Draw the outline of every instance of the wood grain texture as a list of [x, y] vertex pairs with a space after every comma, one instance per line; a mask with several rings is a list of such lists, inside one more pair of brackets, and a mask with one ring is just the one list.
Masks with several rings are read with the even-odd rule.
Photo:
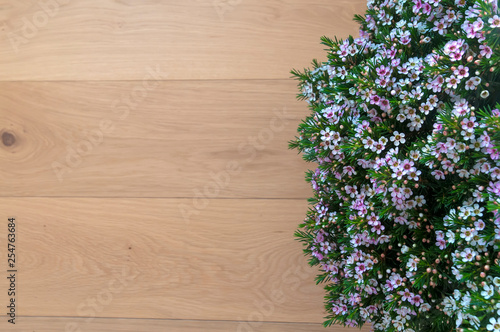
[[[0, 240], [6, 238], [6, 218], [17, 217], [18, 288], [17, 303], [18, 324], [14, 327], [0, 315], [0, 331], [113, 331], [176, 332], [201, 331], [323, 331], [323, 287], [314, 285], [315, 270], [308, 267], [293, 233], [305, 214], [311, 189], [303, 180], [305, 170], [314, 166], [303, 163], [295, 151], [287, 150], [288, 141], [294, 138], [297, 125], [309, 112], [304, 102], [295, 101], [296, 83], [290, 79], [290, 69], [308, 67], [312, 58], [326, 58], [319, 37], [325, 35], [342, 38], [359, 33], [353, 15], [364, 11], [366, 0], [84, 0], [0, 0], [0, 183]], [[7, 304], [7, 281], [0, 282], [0, 306]], [[355, 331], [334, 326], [327, 331]], [[6, 259], [0, 259], [0, 269], [6, 270]]]
[[[302, 200], [213, 200], [188, 221], [181, 216], [179, 208], [186, 200], [179, 199], [31, 198], [3, 198], [0, 215], [5, 220], [13, 214], [17, 221], [18, 283], [18, 314], [22, 316], [56, 316], [158, 318], [321, 323], [323, 314], [323, 288], [314, 284], [315, 270], [307, 265], [299, 243], [292, 236], [301, 215], [305, 213], [308, 204]], [[0, 238], [6, 238], [6, 227], [0, 227]], [[8, 300], [6, 292], [1, 292], [1, 304]]]
[[[167, 69], [170, 79], [261, 79], [288, 78], [291, 67], [308, 67], [310, 60], [324, 55], [318, 38], [324, 34], [342, 36], [358, 33], [358, 26], [352, 22], [353, 14], [363, 12], [366, 0], [317, 0], [313, 2], [296, 0], [185, 0], [181, 1], [135, 0], [106, 1], [98, 0], [78, 1], [72, 0], [0, 0], [1, 37], [0, 42], [0, 80], [130, 80], [143, 79], [145, 64], [153, 63]], [[41, 3], [56, 3], [43, 11]]]
[[67, 332], [101, 331], [112, 332], [195, 332], [199, 331], [208, 332], [230, 331], [239, 332], [328, 332], [355, 331], [368, 332], [370, 328], [366, 327], [360, 330], [346, 329], [336, 326], [326, 329], [320, 324], [290, 323], [260, 322], [205, 321], [183, 320], [128, 319], [117, 319], [97, 318], [89, 322], [83, 318], [45, 317], [20, 317], [20, 321], [16, 327], [1, 331], [32, 332], [52, 332], [56, 331]]
[[[3, 189], [1, 196], [181, 197], [234, 198], [307, 198], [311, 192], [310, 186], [303, 181], [306, 168], [315, 166], [302, 161], [295, 151], [287, 150], [288, 141], [295, 136], [298, 123], [308, 112], [306, 106], [295, 100], [295, 82], [290, 80], [278, 81], [178, 81], [160, 82], [142, 98], [138, 98], [131, 108], [124, 100], [142, 83], [138, 82], [102, 82], [0, 83], [0, 134], [3, 140], [0, 144], [0, 179]], [[101, 127], [104, 120], [109, 126]]]

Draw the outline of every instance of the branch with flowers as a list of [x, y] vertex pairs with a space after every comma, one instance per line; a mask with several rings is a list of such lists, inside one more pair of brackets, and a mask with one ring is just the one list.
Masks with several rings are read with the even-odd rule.
[[317, 163], [317, 168], [305, 176], [315, 192], [307, 216], [295, 234], [304, 244], [311, 265], [318, 265], [321, 269], [316, 281], [325, 285], [326, 325], [360, 326], [369, 322], [375, 331], [500, 331], [500, 92], [500, 20], [497, 0], [369, 0], [366, 15], [354, 17], [361, 24], [360, 37], [340, 40], [323, 37], [322, 42], [328, 49], [328, 62], [313, 61], [312, 69], [291, 71], [299, 81], [300, 99], [307, 101], [312, 113], [299, 125], [297, 137], [289, 145], [299, 150], [307, 161]]

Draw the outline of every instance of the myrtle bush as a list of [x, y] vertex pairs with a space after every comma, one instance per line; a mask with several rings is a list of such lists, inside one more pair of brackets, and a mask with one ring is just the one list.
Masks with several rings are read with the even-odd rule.
[[307, 101], [312, 113], [299, 125], [297, 137], [289, 145], [299, 150], [307, 161], [317, 163], [317, 168], [306, 175], [314, 191], [310, 209], [295, 235], [303, 242], [311, 264], [321, 267], [316, 281], [325, 285], [326, 325], [360, 326], [369, 322], [376, 331], [500, 331], [500, 121], [499, 100], [500, 20], [497, 1], [459, 0], [369, 0], [366, 15], [354, 17], [360, 24], [360, 37], [340, 40], [323, 37], [321, 42], [327, 47], [328, 59], [324, 64], [314, 60], [312, 69], [293, 70], [301, 91], [299, 98]]

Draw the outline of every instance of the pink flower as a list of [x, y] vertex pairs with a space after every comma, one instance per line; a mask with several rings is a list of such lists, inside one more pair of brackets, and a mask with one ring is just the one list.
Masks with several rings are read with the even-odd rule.
[[423, 303], [423, 300], [420, 295], [416, 294], [418, 295], [413, 296], [413, 297], [410, 301], [410, 303], [418, 307], [419, 306]]
[[468, 90], [475, 90], [477, 88], [472, 79], [470, 79], [466, 81], [465, 85], [465, 89]]
[[402, 299], [403, 301], [407, 301], [411, 300], [414, 296], [413, 292], [412, 294], [407, 288], [403, 291], [399, 292], [400, 295], [402, 295]]
[[381, 234], [381, 232], [385, 229], [385, 225], [384, 227], [381, 223], [379, 223], [375, 225], [371, 228], [371, 231], [377, 234]]
[[464, 251], [460, 253], [460, 255], [462, 258], [464, 262], [472, 261], [476, 254], [476, 252], [472, 251], [471, 248], [465, 248], [465, 250]]
[[444, 250], [446, 247], [446, 241], [444, 239], [440, 239], [436, 241], [436, 245], [440, 248], [438, 249]]
[[386, 99], [381, 99], [380, 102], [380, 109], [384, 111], [386, 111], [390, 109], [390, 104], [388, 100]]
[[470, 119], [466, 118], [461, 122], [462, 125], [462, 129], [469, 132], [473, 132], [475, 127], [477, 126], [477, 123], [475, 121], [476, 119], [477, 118], [473, 117], [468, 118]]
[[356, 174], [356, 173], [355, 169], [351, 166], [347, 166], [345, 167], [344, 168], [344, 174], [346, 174], [350, 176]]
[[371, 95], [370, 98], [370, 103], [374, 105], [379, 105], [381, 100], [380, 96], [376, 95]]
[[392, 71], [393, 70], [389, 67], [387, 67], [383, 65], [376, 69], [376, 71], [378, 76], [382, 77], [386, 76], [390, 76]]
[[420, 0], [416, 0], [414, 1], [413, 12], [414, 14], [418, 14], [419, 12], [422, 8], [422, 1]]
[[456, 61], [460, 60], [463, 56], [465, 52], [465, 51], [468, 47], [464, 40], [460, 39], [455, 41], [454, 40], [450, 41], [445, 45], [443, 50], [445, 54], [449, 56], [451, 61]]
[[500, 17], [498, 15], [494, 15], [493, 17], [488, 20], [488, 22], [490, 25], [490, 27], [495, 28], [500, 27]]
[[459, 65], [455, 71], [453, 72], [459, 79], [464, 78], [469, 76], [469, 68], [467, 67], [462, 66], [464, 65]]
[[444, 19], [440, 19], [442, 20], [436, 20], [434, 23], [435, 26], [434, 26], [432, 30], [435, 31], [437, 31], [440, 35], [444, 35], [447, 32], [446, 27], [447, 27], [446, 23]]
[[499, 167], [495, 167], [491, 169], [491, 176], [493, 180], [496, 180], [500, 179], [500, 169]]
[[488, 135], [486, 131], [485, 132], [484, 130], [483, 135], [480, 136], [479, 139], [481, 143], [481, 147], [489, 147], [490, 145], [491, 139], [489, 135]]
[[484, 23], [481, 18], [478, 18], [473, 24], [474, 28], [478, 31], [482, 30], [484, 26]]
[[355, 268], [356, 273], [361, 274], [365, 272], [366, 271], [366, 267], [364, 263], [360, 262], [358, 262]]
[[448, 88], [456, 89], [459, 82], [459, 80], [453, 75], [447, 78], [446, 77], [447, 87]]
[[408, 45], [411, 41], [411, 35], [409, 31], [406, 31], [401, 35], [399, 40], [402, 45]]
[[487, 188], [488, 192], [490, 192], [498, 196], [500, 196], [500, 181], [495, 181], [497, 182], [491, 182], [489, 183], [489, 187]]
[[465, 33], [466, 31], [467, 38], [474, 38], [476, 34], [476, 30], [477, 31], [474, 26], [470, 22], [466, 21], [462, 26], [462, 30], [463, 29]]
[[445, 176], [443, 172], [439, 170], [436, 170], [431, 173], [433, 175], [434, 175], [437, 180], [441, 179], [444, 180], [445, 178]]
[[489, 46], [485, 45], [480, 45], [480, 54], [484, 57], [488, 59], [491, 58], [492, 54], [493, 54], [492, 50]]

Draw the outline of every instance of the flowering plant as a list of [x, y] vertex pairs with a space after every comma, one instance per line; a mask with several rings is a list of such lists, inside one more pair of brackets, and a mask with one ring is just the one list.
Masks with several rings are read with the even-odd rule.
[[369, 0], [366, 15], [354, 17], [361, 24], [360, 37], [334, 41], [326, 37], [321, 40], [328, 48], [328, 61], [324, 63], [313, 62], [313, 68], [291, 72], [299, 79], [300, 97], [308, 102], [312, 113], [298, 127], [299, 136], [289, 145], [303, 153], [304, 159], [318, 164], [317, 169], [306, 174], [314, 190], [310, 208], [296, 235], [305, 245], [311, 264], [322, 267], [316, 282], [325, 284], [326, 327], [336, 322], [348, 326], [360, 326], [367, 322], [377, 331], [500, 331], [500, 105], [500, 67], [500, 19], [496, 0]]

